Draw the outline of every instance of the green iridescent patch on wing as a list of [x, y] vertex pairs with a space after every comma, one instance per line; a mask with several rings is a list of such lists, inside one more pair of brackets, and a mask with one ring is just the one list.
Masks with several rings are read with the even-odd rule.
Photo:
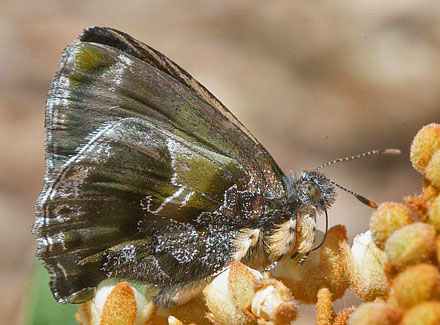
[[109, 66], [115, 62], [113, 58], [106, 53], [103, 49], [90, 45], [85, 45], [78, 50], [75, 55], [75, 65], [77, 73], [97, 74], [101, 70]]
[[77, 87], [85, 83], [90, 82], [90, 80], [98, 77], [104, 74], [115, 62], [114, 58], [108, 55], [103, 49], [94, 46], [88, 45], [84, 45], [86, 46], [77, 47], [76, 52], [74, 57], [74, 61], [73, 65], [75, 68], [69, 75], [70, 87]]
[[[194, 216], [197, 208], [199, 213], [203, 211], [215, 211], [223, 201], [225, 191], [235, 184], [241, 189], [244, 189], [249, 180], [245, 170], [235, 161], [227, 157], [210, 152], [200, 147], [197, 148], [202, 155], [182, 155], [177, 157], [174, 163], [175, 177], [175, 182], [186, 185], [185, 187], [190, 188], [193, 192], [188, 198], [183, 207], [176, 212], [183, 215], [188, 214]], [[187, 208], [191, 210], [186, 212]]]
[[[211, 193], [212, 197], [217, 199], [217, 202], [222, 202], [225, 190], [236, 184], [242, 190], [250, 178], [245, 174], [244, 170], [238, 167], [236, 162], [230, 162], [224, 165], [222, 169], [214, 169], [206, 163], [206, 160], [201, 162], [191, 162], [191, 166], [202, 169], [190, 169], [185, 175], [187, 179], [195, 180], [192, 186], [199, 189], [197, 193]], [[197, 194], [190, 198], [190, 199], [186, 204], [186, 206], [196, 208], [200, 211], [206, 211], [206, 205], [210, 206], [211, 204], [207, 202], [203, 195]], [[242, 179], [242, 183], [237, 183], [235, 179]], [[198, 174], [196, 170], [202, 170]]]

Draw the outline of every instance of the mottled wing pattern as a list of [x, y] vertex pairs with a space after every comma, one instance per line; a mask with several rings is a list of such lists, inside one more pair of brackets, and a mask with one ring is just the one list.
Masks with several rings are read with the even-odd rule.
[[265, 199], [283, 196], [282, 173], [268, 153], [221, 103], [187, 73], [163, 55], [123, 33], [112, 29], [94, 27], [85, 31], [78, 40], [64, 51], [59, 70], [52, 81], [46, 108], [46, 172], [44, 188], [37, 203], [34, 229], [38, 242], [38, 255], [52, 274], [51, 287], [57, 301], [79, 303], [91, 298], [95, 287], [106, 277], [127, 278], [155, 285], [160, 288], [177, 290], [222, 268], [231, 255], [230, 238], [236, 235], [236, 225], [245, 225], [252, 219], [259, 217]]

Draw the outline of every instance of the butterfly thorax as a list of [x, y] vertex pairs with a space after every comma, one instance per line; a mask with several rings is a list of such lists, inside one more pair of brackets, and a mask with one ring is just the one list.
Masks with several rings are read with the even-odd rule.
[[303, 253], [311, 249], [314, 237], [316, 216], [331, 205], [335, 199], [334, 187], [326, 177], [316, 172], [302, 172], [298, 179], [294, 174], [289, 174], [283, 178], [287, 194], [281, 199], [266, 200], [265, 209], [257, 228], [251, 227], [241, 229], [239, 235], [235, 237], [233, 246], [237, 249], [233, 258], [256, 268], [263, 269], [280, 259], [281, 257], [294, 251], [299, 251]]

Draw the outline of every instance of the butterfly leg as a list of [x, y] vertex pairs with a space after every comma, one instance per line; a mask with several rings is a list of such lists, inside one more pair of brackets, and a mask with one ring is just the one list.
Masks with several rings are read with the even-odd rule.
[[313, 243], [314, 243], [316, 228], [316, 217], [314, 213], [309, 211], [299, 216], [297, 223], [298, 235], [298, 245], [297, 252], [291, 255], [291, 258], [294, 258], [300, 254], [304, 254], [303, 255], [299, 262], [300, 265], [304, 263], [307, 258], [312, 250]]
[[285, 255], [282, 255], [278, 257], [276, 261], [269, 265], [264, 269], [264, 272], [269, 272], [273, 270], [278, 264], [280, 261]]
[[302, 257], [300, 261], [297, 263], [300, 265], [302, 265], [305, 261], [311, 252], [310, 250], [309, 252], [305, 253]]

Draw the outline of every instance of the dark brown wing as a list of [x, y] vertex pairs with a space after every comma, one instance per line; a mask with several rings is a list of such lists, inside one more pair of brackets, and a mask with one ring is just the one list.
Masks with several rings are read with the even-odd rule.
[[[46, 108], [47, 143], [45, 184], [36, 206], [35, 234], [39, 243], [38, 254], [52, 274], [51, 286], [55, 297], [62, 302], [83, 302], [90, 299], [94, 289], [101, 280], [109, 276], [133, 279], [163, 287], [168, 284], [187, 283], [194, 279], [201, 279], [224, 266], [230, 255], [229, 239], [235, 235], [237, 228], [260, 216], [264, 201], [284, 196], [282, 173], [270, 155], [223, 105], [187, 73], [163, 55], [123, 33], [112, 29], [95, 27], [86, 30], [79, 39], [64, 51], [59, 70], [53, 79]], [[189, 258], [180, 259], [185, 250], [198, 251]], [[183, 235], [188, 241], [178, 241]]]

